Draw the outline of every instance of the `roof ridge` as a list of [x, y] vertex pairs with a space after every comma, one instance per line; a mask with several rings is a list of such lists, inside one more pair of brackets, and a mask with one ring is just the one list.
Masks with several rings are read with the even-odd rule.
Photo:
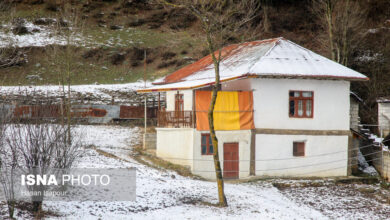
[[[277, 37], [279, 38], [272, 38], [274, 39], [278, 39], [277, 41], [273, 42], [274, 45], [262, 56], [261, 57], [258, 62], [262, 62], [260, 61], [271, 52], [278, 44], [281, 40], [286, 40], [282, 37]], [[250, 73], [251, 71], [252, 73], [252, 68], [258, 63], [253, 63], [249, 69], [248, 67]]]

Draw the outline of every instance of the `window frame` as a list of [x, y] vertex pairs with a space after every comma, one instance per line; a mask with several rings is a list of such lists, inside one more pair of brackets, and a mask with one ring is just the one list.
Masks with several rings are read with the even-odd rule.
[[[296, 157], [305, 157], [306, 153], [306, 142], [304, 141], [293, 141], [293, 156]], [[300, 146], [304, 149], [300, 151], [299, 151], [299, 146]]]
[[[314, 91], [302, 90], [289, 90], [288, 95], [289, 99], [288, 106], [288, 114], [290, 118], [314, 118]], [[303, 112], [302, 116], [299, 116], [298, 113], [298, 101], [303, 101]], [[307, 112], [306, 106], [307, 108], [306, 104], [308, 100], [311, 101], [311, 115], [309, 116], [306, 115], [306, 110]], [[293, 101], [294, 101], [294, 115], [291, 115], [290, 112], [290, 102]], [[290, 96], [291, 92], [299, 92], [301, 96], [297, 97], [292, 97]], [[311, 92], [313, 96], [309, 97], [303, 97], [303, 95], [301, 95], [305, 92]]]
[[[201, 149], [200, 148], [201, 152], [202, 157], [203, 156], [212, 155], [214, 154], [214, 149], [212, 153], [210, 153], [210, 147], [213, 148], [211, 140], [211, 137], [209, 133], [201, 133], [201, 145], [200, 143]], [[206, 139], [206, 153], [204, 154], [202, 150], [203, 144], [203, 137], [207, 138]]]
[[175, 111], [178, 112], [183, 112], [184, 110], [184, 94], [178, 93], [176, 93], [175, 96]]

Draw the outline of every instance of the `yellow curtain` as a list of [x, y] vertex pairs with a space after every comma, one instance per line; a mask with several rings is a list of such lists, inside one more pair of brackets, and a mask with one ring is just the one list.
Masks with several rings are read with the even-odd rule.
[[[238, 91], [231, 92], [220, 91], [218, 94], [214, 111], [214, 126], [215, 130], [245, 130], [254, 128], [253, 117], [253, 99], [252, 92], [236, 92]], [[212, 92], [210, 91], [196, 91], [195, 100], [196, 106], [196, 110], [197, 130], [209, 130], [208, 119], [208, 111], [210, 104]]]

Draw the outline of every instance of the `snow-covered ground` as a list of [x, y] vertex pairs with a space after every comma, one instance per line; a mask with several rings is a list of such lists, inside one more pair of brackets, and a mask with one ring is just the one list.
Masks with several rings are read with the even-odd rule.
[[[63, 45], [67, 44], [67, 40], [65, 36], [63, 36], [56, 34], [56, 30], [55, 25], [36, 25], [26, 20], [23, 26], [26, 27], [29, 33], [21, 35], [16, 34], [11, 31], [14, 25], [10, 24], [4, 24], [0, 30], [0, 47], [4, 47], [13, 46], [19, 47], [42, 46], [50, 45], [52, 44]], [[79, 34], [76, 34], [72, 39], [71, 44], [84, 45], [87, 39]]]
[[[71, 86], [71, 94], [73, 98], [82, 97], [88, 97], [88, 100], [91, 100], [91, 104], [97, 104], [106, 103], [111, 100], [114, 95], [115, 97], [115, 102], [128, 102], [130, 99], [126, 96], [132, 95], [138, 89], [144, 88], [145, 84], [142, 80], [137, 82], [122, 84], [113, 84], [91, 85], [81, 85]], [[49, 98], [52, 97], [58, 97], [63, 95], [62, 86], [54, 85], [49, 85], [45, 86], [0, 86], [0, 96], [12, 97], [15, 96], [32, 96]], [[150, 86], [152, 82], [146, 82], [146, 86]], [[65, 93], [67, 95], [67, 86], [64, 87]]]
[[[286, 183], [286, 180], [274, 180], [245, 183], [225, 183], [225, 190], [228, 201], [230, 207], [222, 208], [207, 205], [207, 203], [217, 203], [217, 190], [215, 182], [203, 181], [181, 176], [175, 172], [163, 169], [157, 169], [141, 164], [130, 155], [133, 146], [140, 144], [140, 137], [143, 131], [137, 127], [105, 126], [80, 125], [75, 128], [82, 134], [82, 141], [85, 146], [92, 146], [117, 156], [118, 158], [105, 156], [90, 147], [86, 147], [85, 151], [77, 162], [76, 167], [105, 168], [122, 168], [135, 167], [137, 171], [137, 196], [136, 201], [117, 202], [60, 202], [46, 201], [43, 206], [44, 210], [50, 210], [60, 216], [47, 216], [47, 219], [385, 219], [390, 210], [390, 205], [379, 201], [372, 196], [368, 196], [364, 193], [359, 193], [358, 187], [373, 187], [377, 192], [381, 189], [376, 185], [347, 185], [340, 187], [330, 181], [320, 180], [315, 184], [304, 186], [300, 180], [289, 180], [289, 185], [300, 184], [302, 187], [290, 187], [278, 189], [274, 186], [276, 182]], [[27, 213], [19, 212], [22, 219], [27, 217]], [[307, 183], [314, 183], [309, 180], [303, 180]]]
[[[85, 33], [81, 28], [68, 27], [71, 29], [74, 28], [70, 39], [65, 34], [61, 34], [59, 27], [58, 27], [56, 19], [52, 18], [40, 18], [43, 19], [52, 20], [51, 24], [41, 25], [37, 25], [28, 20], [23, 20], [22, 26], [26, 27], [28, 33], [22, 34], [16, 34], [11, 30], [17, 26], [15, 24], [9, 23], [0, 24], [0, 48], [7, 47], [41, 47], [49, 45], [64, 45], [68, 44], [89, 47], [89, 48], [102, 46], [109, 47], [116, 47], [120, 46], [125, 47], [131, 45], [138, 45], [144, 43], [137, 35], [137, 30], [133, 28], [123, 27], [115, 32], [118, 34], [113, 34], [107, 39], [100, 39], [104, 36], [96, 36], [89, 33]], [[100, 33], [104, 35], [109, 35], [107, 28], [100, 28]], [[127, 37], [121, 37], [121, 33], [125, 36]], [[71, 24], [68, 20], [67, 24]]]

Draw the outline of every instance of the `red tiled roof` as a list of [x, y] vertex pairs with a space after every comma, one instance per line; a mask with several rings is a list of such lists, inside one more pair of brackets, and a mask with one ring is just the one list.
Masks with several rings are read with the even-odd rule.
[[[168, 75], [164, 78], [164, 81], [159, 83], [154, 83], [157, 84], [161, 84], [178, 82], [182, 79], [195, 73], [204, 69], [212, 64], [213, 62], [211, 55], [208, 55], [203, 58], [174, 72]], [[275, 39], [270, 39], [266, 40], [258, 41], [247, 42], [239, 44], [235, 44], [227, 46], [221, 49], [221, 54], [222, 60], [227, 58], [239, 52], [244, 48], [252, 47], [258, 45], [266, 43], [272, 43], [277, 41], [281, 38], [273, 38]], [[216, 51], [214, 52], [215, 56], [218, 56], [219, 52], [220, 51]]]

